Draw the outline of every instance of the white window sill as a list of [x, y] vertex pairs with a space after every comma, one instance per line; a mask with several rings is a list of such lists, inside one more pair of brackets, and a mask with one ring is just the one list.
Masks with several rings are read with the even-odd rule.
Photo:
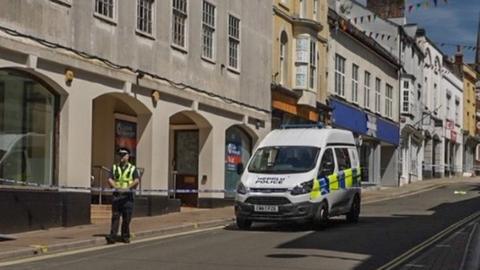
[[227, 69], [231, 72], [239, 75], [240, 74], [240, 70], [239, 69], [228, 66]]
[[72, 1], [70, 0], [49, 0], [52, 2], [57, 4], [62, 5], [66, 7], [71, 7], [72, 5]]
[[117, 23], [113, 18], [107, 17], [103, 15], [96, 13], [94, 13], [94, 17], [106, 23], [116, 26], [117, 24]]
[[188, 49], [187, 51], [186, 47], [183, 47], [179, 45], [173, 43], [172, 42], [171, 47], [174, 49], [184, 54], [188, 54]]
[[210, 64], [216, 65], [216, 61], [213, 59], [203, 56], [201, 56], [201, 59], [204, 61], [209, 63]]
[[148, 39], [155, 40], [155, 37], [150, 33], [146, 32], [136, 29], [135, 32], [137, 35]]

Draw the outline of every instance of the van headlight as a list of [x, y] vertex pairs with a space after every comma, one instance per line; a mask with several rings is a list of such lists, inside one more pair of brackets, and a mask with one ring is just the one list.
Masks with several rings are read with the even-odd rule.
[[312, 191], [313, 187], [313, 178], [312, 180], [302, 183], [294, 187], [291, 191], [291, 195], [297, 195], [306, 194]]
[[243, 183], [241, 181], [238, 185], [236, 190], [238, 194], [245, 194], [247, 193], [247, 189]]

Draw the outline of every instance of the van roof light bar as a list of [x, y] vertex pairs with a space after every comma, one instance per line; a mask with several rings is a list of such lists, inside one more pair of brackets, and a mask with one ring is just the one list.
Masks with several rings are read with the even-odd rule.
[[297, 129], [314, 128], [319, 129], [324, 128], [324, 127], [323, 123], [319, 122], [320, 123], [312, 124], [285, 124], [281, 125], [281, 129]]

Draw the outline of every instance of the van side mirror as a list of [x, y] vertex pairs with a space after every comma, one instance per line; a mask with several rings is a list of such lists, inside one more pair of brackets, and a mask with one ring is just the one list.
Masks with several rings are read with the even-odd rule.
[[241, 175], [244, 171], [244, 167], [243, 162], [242, 164], [241, 162], [237, 164], [237, 174]]

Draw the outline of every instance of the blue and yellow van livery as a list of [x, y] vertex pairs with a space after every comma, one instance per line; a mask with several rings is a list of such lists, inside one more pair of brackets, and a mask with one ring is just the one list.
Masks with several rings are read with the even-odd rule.
[[316, 225], [323, 226], [327, 224], [329, 216], [346, 215], [348, 221], [355, 222], [359, 220], [361, 196], [361, 171], [359, 157], [352, 132], [335, 129], [299, 128], [301, 129], [285, 129], [275, 130], [268, 134], [259, 145], [247, 165], [237, 189], [235, 205], [235, 211], [238, 227], [244, 229], [249, 228], [253, 222], [290, 221], [313, 221]]

